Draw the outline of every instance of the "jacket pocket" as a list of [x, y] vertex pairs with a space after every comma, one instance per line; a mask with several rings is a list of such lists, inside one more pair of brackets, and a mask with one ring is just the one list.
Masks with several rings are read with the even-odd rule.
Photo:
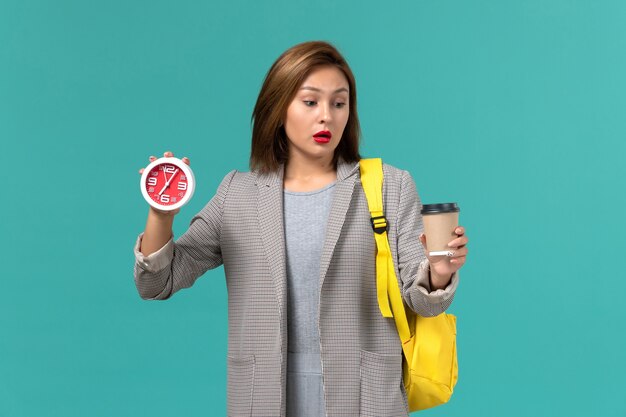
[[227, 415], [230, 417], [247, 417], [251, 416], [255, 368], [255, 359], [254, 355], [233, 356], [229, 355], [227, 360], [228, 364], [227, 387]]
[[405, 395], [403, 393], [402, 366], [402, 354], [383, 354], [360, 350], [360, 417], [393, 417], [408, 416], [408, 409]]

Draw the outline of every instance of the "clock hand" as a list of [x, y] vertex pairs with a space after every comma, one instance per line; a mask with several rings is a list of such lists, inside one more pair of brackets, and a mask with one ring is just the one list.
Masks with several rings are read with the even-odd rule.
[[180, 169], [178, 167], [172, 174], [169, 180], [167, 181], [166, 186], [167, 187], [169, 187], [169, 185], [172, 181]]
[[[162, 194], [169, 184], [169, 180], [167, 178], [166, 171], [167, 170], [163, 169], [163, 173], [165, 181], [166, 182], [164, 186], [160, 192], [157, 194], [160, 196]], [[171, 176], [170, 179], [171, 181]]]
[[179, 168], [177, 168], [172, 174], [170, 178], [166, 183], [162, 189], [159, 193], [159, 195], [161, 195], [169, 185], [179, 170]]

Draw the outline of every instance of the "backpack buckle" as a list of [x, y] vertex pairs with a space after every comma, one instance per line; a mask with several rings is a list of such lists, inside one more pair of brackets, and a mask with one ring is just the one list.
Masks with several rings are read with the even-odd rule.
[[388, 230], [388, 225], [385, 217], [384, 215], [382, 216], [371, 217], [371, 222], [374, 232], [378, 234], [382, 234], [384, 232]]

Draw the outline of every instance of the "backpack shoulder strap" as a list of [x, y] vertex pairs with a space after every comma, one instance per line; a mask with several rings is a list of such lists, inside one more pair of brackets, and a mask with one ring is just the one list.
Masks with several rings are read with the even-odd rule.
[[410, 331], [405, 309], [395, 271], [387, 235], [388, 224], [384, 215], [382, 192], [383, 179], [382, 160], [379, 158], [361, 159], [360, 166], [361, 180], [368, 204], [377, 247], [376, 263], [377, 285], [377, 296], [380, 310], [384, 317], [394, 317], [404, 353], [407, 359], [411, 358], [414, 338]]
[[[384, 216], [382, 196], [383, 175], [382, 168], [382, 160], [379, 158], [372, 158], [368, 159], [361, 159], [359, 163], [361, 176], [361, 181], [368, 204], [371, 217], [372, 226], [376, 235], [386, 233], [387, 227], [386, 219]], [[377, 296], [380, 310], [384, 317], [393, 317], [389, 303], [389, 299], [387, 291], [388, 281], [386, 262], [381, 256], [385, 256], [379, 242], [379, 238], [376, 236], [377, 250], [376, 270], [377, 272]], [[381, 263], [384, 262], [385, 266]]]
[[368, 204], [375, 232], [380, 233], [387, 230], [387, 224], [384, 215], [382, 196], [383, 175], [382, 166], [382, 160], [379, 158], [371, 158], [369, 159], [361, 159], [360, 164], [361, 180]]
[[383, 179], [382, 160], [379, 158], [361, 159], [360, 166], [361, 180], [368, 204], [377, 247], [376, 263], [377, 285], [377, 296], [380, 310], [384, 317], [394, 317], [404, 352], [406, 357], [410, 359], [413, 346], [413, 336], [410, 331], [405, 309], [397, 279], [387, 235], [388, 224], [384, 215], [382, 192]]

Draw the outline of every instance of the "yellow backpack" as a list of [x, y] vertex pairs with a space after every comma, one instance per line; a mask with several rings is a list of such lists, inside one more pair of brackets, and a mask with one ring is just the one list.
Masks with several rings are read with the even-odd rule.
[[367, 199], [373, 225], [377, 247], [376, 267], [377, 273], [377, 296], [380, 309], [383, 317], [394, 317], [403, 349], [403, 377], [410, 412], [430, 408], [447, 402], [450, 398], [458, 378], [458, 368], [456, 348], [456, 316], [444, 313], [434, 317], [422, 317], [404, 306], [395, 271], [387, 235], [387, 224], [383, 213], [382, 190], [383, 175], [381, 158], [373, 158], [360, 160], [361, 181]]

